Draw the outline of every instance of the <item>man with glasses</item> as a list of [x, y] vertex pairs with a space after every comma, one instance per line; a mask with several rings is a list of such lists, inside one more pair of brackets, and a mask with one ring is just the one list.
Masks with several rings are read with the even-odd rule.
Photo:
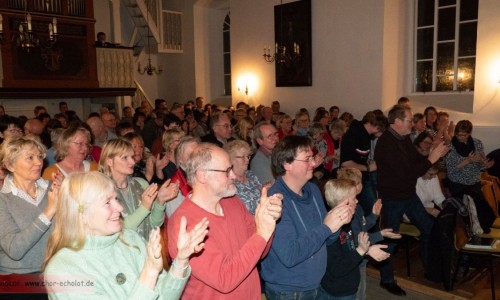
[[250, 166], [251, 171], [255, 174], [261, 183], [270, 183], [274, 182], [274, 176], [272, 172], [271, 165], [271, 155], [274, 148], [279, 141], [279, 135], [278, 131], [274, 125], [264, 121], [262, 121], [255, 126], [254, 133], [255, 140], [259, 146], [259, 147], [251, 161]]
[[108, 112], [101, 115], [101, 119], [107, 132], [107, 140], [113, 139], [117, 138], [116, 131], [115, 133], [117, 123], [116, 118], [116, 116], [112, 113]]
[[375, 161], [369, 159], [371, 152], [371, 142], [373, 138], [379, 136], [385, 130], [387, 122], [385, 117], [381, 115], [377, 116], [373, 111], [368, 111], [361, 121], [354, 120], [351, 124], [348, 130], [342, 139], [341, 147], [340, 162], [341, 167], [356, 168], [362, 172], [362, 180], [363, 188], [361, 192], [358, 196], [358, 200], [366, 216], [371, 215], [373, 205], [377, 200], [375, 184], [371, 178], [369, 173], [377, 171], [377, 165]]
[[319, 187], [309, 181], [312, 177], [316, 163], [312, 150], [312, 142], [308, 137], [292, 136], [287, 136], [276, 145], [272, 155], [273, 169], [278, 176], [275, 183], [269, 190], [268, 195], [279, 193], [283, 195], [283, 207], [281, 219], [276, 226], [275, 236], [268, 255], [263, 261], [261, 275], [265, 283], [266, 298], [270, 300], [277, 299], [316, 299], [321, 280], [326, 270], [327, 257], [326, 244], [334, 241], [338, 236], [337, 232], [342, 225], [349, 223], [353, 212], [345, 200], [327, 214]]
[[[433, 223], [433, 219], [426, 211], [416, 192], [416, 183], [418, 178], [426, 173], [429, 168], [448, 152], [448, 147], [442, 142], [429, 152], [429, 156], [425, 157], [419, 154], [409, 138], [412, 128], [412, 115], [411, 110], [408, 106], [396, 105], [389, 112], [388, 116], [389, 128], [379, 138], [375, 151], [375, 159], [377, 163], [378, 191], [383, 203], [382, 228], [393, 228], [394, 232], [398, 232], [402, 216], [406, 213], [411, 222], [421, 231], [420, 244], [421, 256], [425, 273], [428, 269], [428, 243]], [[390, 258], [380, 264], [381, 281], [379, 285], [394, 295], [403, 296], [407, 293], [394, 282], [393, 264], [392, 259]], [[395, 247], [394, 243], [389, 242], [388, 252], [393, 253]]]
[[194, 149], [187, 164], [187, 172], [188, 182], [192, 187], [192, 194], [186, 198], [170, 218], [168, 223], [169, 251], [172, 257], [176, 257], [179, 227], [185, 226], [187, 220], [188, 227], [198, 223], [205, 218], [209, 220], [209, 233], [205, 239], [203, 251], [190, 259], [192, 275], [185, 288], [183, 295], [183, 299], [261, 299], [260, 281], [256, 266], [259, 260], [267, 254], [275, 228], [276, 222], [281, 217], [281, 195], [274, 195], [267, 198], [267, 189], [264, 189], [254, 217], [248, 211], [241, 200], [235, 194], [237, 189], [231, 181], [235, 178], [228, 153], [213, 144], [203, 143]]
[[220, 147], [224, 147], [222, 146], [233, 139], [232, 137], [232, 130], [231, 123], [229, 118], [226, 114], [221, 111], [215, 111], [211, 114], [210, 119], [211, 133], [201, 137], [202, 142], [206, 142], [214, 144]]

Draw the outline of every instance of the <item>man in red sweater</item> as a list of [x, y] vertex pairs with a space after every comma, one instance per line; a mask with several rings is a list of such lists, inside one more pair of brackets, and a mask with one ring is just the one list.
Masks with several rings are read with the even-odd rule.
[[235, 176], [233, 172], [229, 156], [223, 149], [211, 144], [203, 143], [193, 151], [187, 165], [187, 172], [188, 182], [193, 188], [191, 197], [187, 197], [171, 217], [168, 224], [169, 250], [172, 257], [176, 257], [178, 232], [181, 217], [185, 216], [189, 224], [205, 217], [209, 219], [209, 229], [203, 251], [190, 259], [192, 274], [182, 295], [182, 299], [261, 299], [261, 292], [259, 276], [256, 267], [259, 260], [267, 254], [276, 225], [276, 221], [281, 215], [281, 195], [266, 196], [268, 191], [264, 189], [254, 217], [250, 214], [241, 200], [235, 195], [236, 189], [232, 181]]

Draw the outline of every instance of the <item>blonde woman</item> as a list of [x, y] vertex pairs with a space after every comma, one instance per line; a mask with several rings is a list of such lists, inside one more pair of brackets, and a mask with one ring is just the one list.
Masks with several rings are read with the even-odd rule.
[[280, 115], [277, 122], [277, 126], [279, 137], [280, 140], [287, 136], [296, 134], [293, 130], [292, 125], [293, 121], [291, 117], [287, 114], [282, 114], [284, 115]]
[[87, 161], [86, 158], [88, 157], [91, 146], [91, 132], [82, 126], [71, 126], [63, 132], [58, 141], [56, 147], [56, 163], [46, 168], [42, 177], [47, 180], [51, 179], [53, 173], [61, 172], [65, 176], [74, 172], [84, 172], [93, 171], [98, 169], [98, 164], [93, 161]]
[[125, 139], [119, 138], [108, 141], [104, 145], [101, 155], [99, 165], [99, 170], [110, 178], [115, 182], [117, 189], [117, 197], [124, 208], [122, 215], [124, 218], [124, 228], [135, 230], [146, 239], [147, 239], [152, 228], [162, 225], [164, 220], [165, 202], [172, 199], [177, 195], [178, 189], [178, 184], [172, 184], [168, 181], [163, 184], [159, 189], [156, 183], [149, 185], [144, 179], [137, 177], [130, 177], [133, 173], [135, 164], [133, 145]]
[[[0, 153], [0, 160], [3, 170], [7, 174], [0, 192], [0, 275], [38, 273], [42, 270], [42, 259], [52, 228], [52, 221], [57, 209], [57, 189], [62, 178], [59, 173], [57, 179], [52, 184], [40, 177], [46, 150], [44, 145], [37, 138], [26, 136], [11, 137], [3, 141]], [[12, 295], [0, 293], [0, 299], [25, 299], [46, 299], [47, 295], [39, 294], [30, 294], [26, 295], [16, 294]]]
[[[176, 163], [175, 150], [181, 139], [181, 138], [185, 136], [185, 132], [179, 128], [173, 128], [167, 130], [163, 133], [162, 140], [162, 145], [165, 152], [163, 159], [164, 163], [156, 168], [156, 175], [161, 183], [162, 182], [169, 179], [176, 173], [177, 169]], [[165, 159], [168, 158], [168, 160]]]
[[234, 127], [233, 132], [233, 138], [237, 140], [242, 140], [246, 142], [250, 147], [254, 148], [253, 141], [253, 136], [254, 124], [253, 120], [249, 117], [242, 117], [237, 123]]
[[118, 200], [114, 182], [99, 172], [72, 173], [63, 182], [59, 192], [56, 221], [54, 225], [54, 231], [49, 240], [44, 263], [45, 267], [44, 274], [46, 282], [55, 282], [76, 280], [85, 284], [74, 288], [54, 285], [48, 286], [49, 299], [179, 299], [190, 274], [189, 257], [194, 253], [201, 251], [204, 245], [203, 240], [207, 233], [208, 220], [202, 219], [190, 232], [186, 231], [186, 218], [182, 217], [177, 246], [178, 251], [169, 272], [163, 271], [159, 230], [153, 229], [149, 234], [149, 242], [145, 245], [143, 240], [135, 231], [123, 229], [120, 216], [124, 209]]

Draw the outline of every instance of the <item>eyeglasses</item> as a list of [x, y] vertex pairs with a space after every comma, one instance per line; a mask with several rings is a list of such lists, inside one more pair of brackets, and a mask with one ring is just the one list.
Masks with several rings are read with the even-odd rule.
[[410, 122], [414, 121], [413, 120], [412, 118], [404, 118], [403, 121]]
[[225, 170], [210, 169], [206, 169], [205, 171], [209, 171], [216, 172], [226, 173], [226, 176], [229, 177], [231, 171], [233, 170], [233, 166], [231, 166]]
[[230, 124], [216, 124], [213, 126], [221, 126], [225, 128], [223, 129], [227, 129], [226, 130], [231, 128]]
[[71, 143], [75, 144], [76, 145], [81, 148], [83, 147], [88, 148], [90, 148], [91, 145], [87, 143], [81, 142], [76, 142], [72, 141]]
[[7, 129], [6, 131], [14, 134], [15, 133], [22, 133], [22, 130], [18, 128], [10, 128], [12, 129]]
[[245, 159], [245, 158], [249, 160], [250, 160], [251, 156], [252, 155], [245, 155], [243, 156], [234, 156], [237, 158]]
[[304, 158], [306, 159], [299, 159], [295, 158], [294, 160], [297, 161], [305, 162], [309, 163], [314, 161], [315, 160], [315, 156], [310, 156], [308, 157]]
[[276, 131], [277, 132], [274, 132], [266, 136], [267, 139], [271, 139], [272, 138], [280, 136], [278, 135], [280, 134]]

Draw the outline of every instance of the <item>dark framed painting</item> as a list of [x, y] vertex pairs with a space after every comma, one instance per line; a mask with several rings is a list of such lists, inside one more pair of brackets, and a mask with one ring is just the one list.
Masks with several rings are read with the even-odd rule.
[[275, 52], [277, 53], [275, 62], [276, 78], [276, 87], [306, 86], [312, 86], [312, 77], [311, 24], [311, 0], [302, 0], [300, 1], [274, 6], [275, 33]]

